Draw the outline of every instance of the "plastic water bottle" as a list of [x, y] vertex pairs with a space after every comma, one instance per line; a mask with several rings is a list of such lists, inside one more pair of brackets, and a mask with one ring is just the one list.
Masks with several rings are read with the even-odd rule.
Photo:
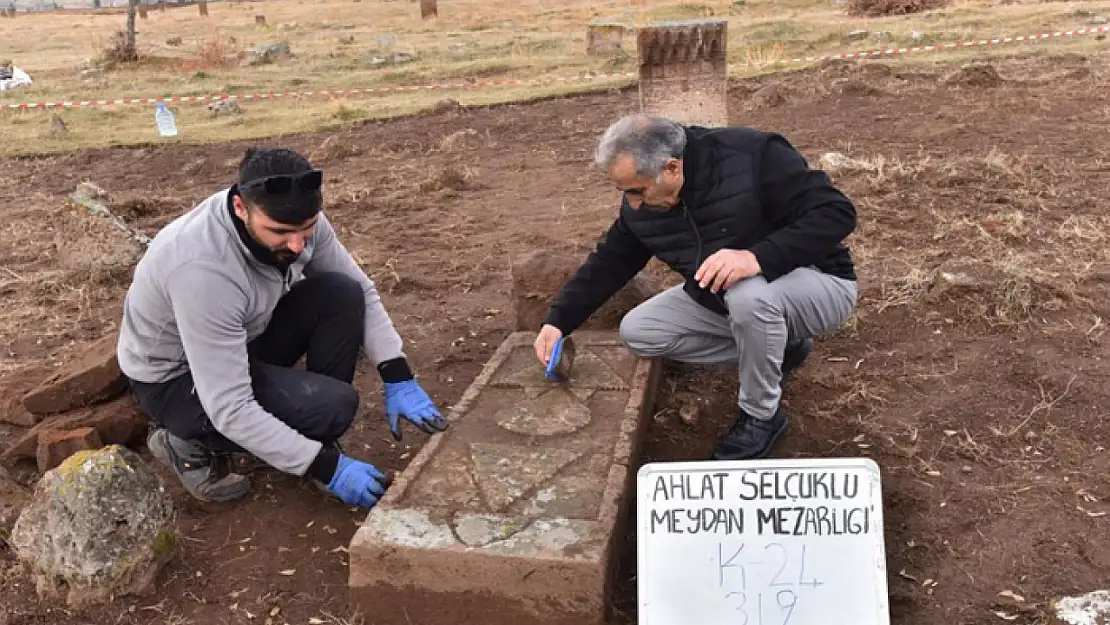
[[167, 108], [164, 102], [158, 102], [156, 110], [156, 122], [160, 135], [165, 137], [176, 136], [178, 133], [173, 114]]

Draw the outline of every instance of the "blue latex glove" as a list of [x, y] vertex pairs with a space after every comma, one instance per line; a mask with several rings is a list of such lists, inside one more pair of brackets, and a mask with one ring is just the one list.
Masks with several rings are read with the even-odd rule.
[[384, 493], [387, 482], [385, 475], [372, 465], [351, 458], [341, 454], [335, 473], [327, 486], [330, 491], [346, 503], [369, 509], [373, 507]]
[[401, 435], [399, 427], [399, 417], [403, 416], [427, 434], [432, 434], [445, 430], [448, 424], [443, 418], [431, 399], [414, 378], [403, 382], [391, 383], [385, 383], [385, 409], [389, 426], [393, 436], [397, 441], [401, 440]]

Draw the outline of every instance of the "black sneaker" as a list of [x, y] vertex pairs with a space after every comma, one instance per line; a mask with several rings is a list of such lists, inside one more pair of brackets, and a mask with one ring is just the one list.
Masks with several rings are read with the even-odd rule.
[[246, 495], [250, 489], [250, 480], [245, 476], [231, 472], [226, 458], [212, 453], [197, 443], [179, 438], [162, 428], [158, 428], [150, 433], [147, 441], [148, 447], [154, 456], [173, 471], [189, 493], [201, 501], [227, 502], [239, 499]]
[[780, 382], [780, 386], [782, 393], [786, 392], [789, 377], [803, 364], [813, 350], [814, 344], [812, 338], [808, 338], [788, 344], [785, 350], [781, 370], [782, 376]]
[[739, 460], [763, 458], [767, 456], [776, 442], [789, 431], [789, 424], [781, 407], [770, 420], [753, 419], [741, 410], [740, 415], [736, 422], [718, 442], [713, 454], [713, 460]]

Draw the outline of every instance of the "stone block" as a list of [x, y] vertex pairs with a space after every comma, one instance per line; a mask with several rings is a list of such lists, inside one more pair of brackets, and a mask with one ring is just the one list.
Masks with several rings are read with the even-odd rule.
[[72, 430], [50, 430], [40, 433], [37, 443], [36, 461], [40, 472], [44, 473], [59, 465], [69, 457], [79, 451], [100, 449], [103, 445], [102, 440], [96, 430], [90, 427], [85, 427]]
[[12, 463], [25, 458], [36, 458], [40, 437], [51, 431], [69, 431], [87, 427], [95, 429], [103, 445], [117, 444], [129, 445], [142, 440], [148, 428], [148, 423], [146, 418], [132, 399], [126, 395], [114, 401], [94, 407], [54, 416], [46, 418], [14, 441], [0, 456], [0, 461]]
[[622, 52], [624, 35], [626, 30], [624, 25], [616, 23], [588, 23], [587, 28], [587, 54], [594, 56], [610, 56]]
[[546, 381], [533, 352], [533, 332], [510, 334], [448, 415], [452, 427], [431, 439], [394, 482], [354, 536], [350, 548], [350, 598], [381, 625], [481, 623], [485, 625], [585, 625], [605, 622], [614, 566], [614, 548], [624, 530], [642, 430], [649, 417], [659, 370], [657, 361], [637, 358], [623, 347], [614, 331], [584, 331], [576, 333], [577, 354], [570, 379], [565, 384]]
[[87, 346], [74, 356], [69, 364], [43, 382], [40, 386], [24, 396], [24, 406], [30, 413], [42, 415], [63, 412], [114, 397], [126, 389], [126, 380], [120, 370], [116, 354], [117, 335], [112, 333]]
[[723, 127], [729, 124], [727, 88], [727, 20], [696, 20], [690, 21], [658, 23], [643, 27], [638, 31], [637, 44], [639, 63], [639, 91], [641, 112], [664, 117], [686, 124], [713, 127]]
[[437, 0], [420, 0], [421, 18], [426, 19], [432, 18], [438, 16]]
[[[570, 279], [585, 260], [585, 255], [578, 257], [568, 254], [538, 250], [518, 256], [512, 264], [512, 297], [514, 304], [515, 330], [538, 332], [551, 306], [564, 284]], [[612, 297], [582, 325], [581, 329], [598, 330], [616, 330], [625, 314], [660, 291], [659, 285], [645, 274], [640, 273]]]

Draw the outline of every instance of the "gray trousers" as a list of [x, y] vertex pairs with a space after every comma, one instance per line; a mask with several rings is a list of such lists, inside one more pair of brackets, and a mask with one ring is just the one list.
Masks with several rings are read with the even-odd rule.
[[781, 366], [787, 342], [816, 337], [836, 330], [847, 321], [855, 307], [858, 295], [856, 283], [803, 266], [769, 283], [762, 275], [739, 281], [722, 296], [729, 312], [727, 317], [704, 308], [688, 296], [679, 285], [657, 295], [633, 309], [623, 319], [620, 326], [620, 338], [631, 351], [642, 357], [667, 359], [696, 364], [739, 362], [739, 407], [752, 418], [769, 419], [777, 412], [780, 399]]

